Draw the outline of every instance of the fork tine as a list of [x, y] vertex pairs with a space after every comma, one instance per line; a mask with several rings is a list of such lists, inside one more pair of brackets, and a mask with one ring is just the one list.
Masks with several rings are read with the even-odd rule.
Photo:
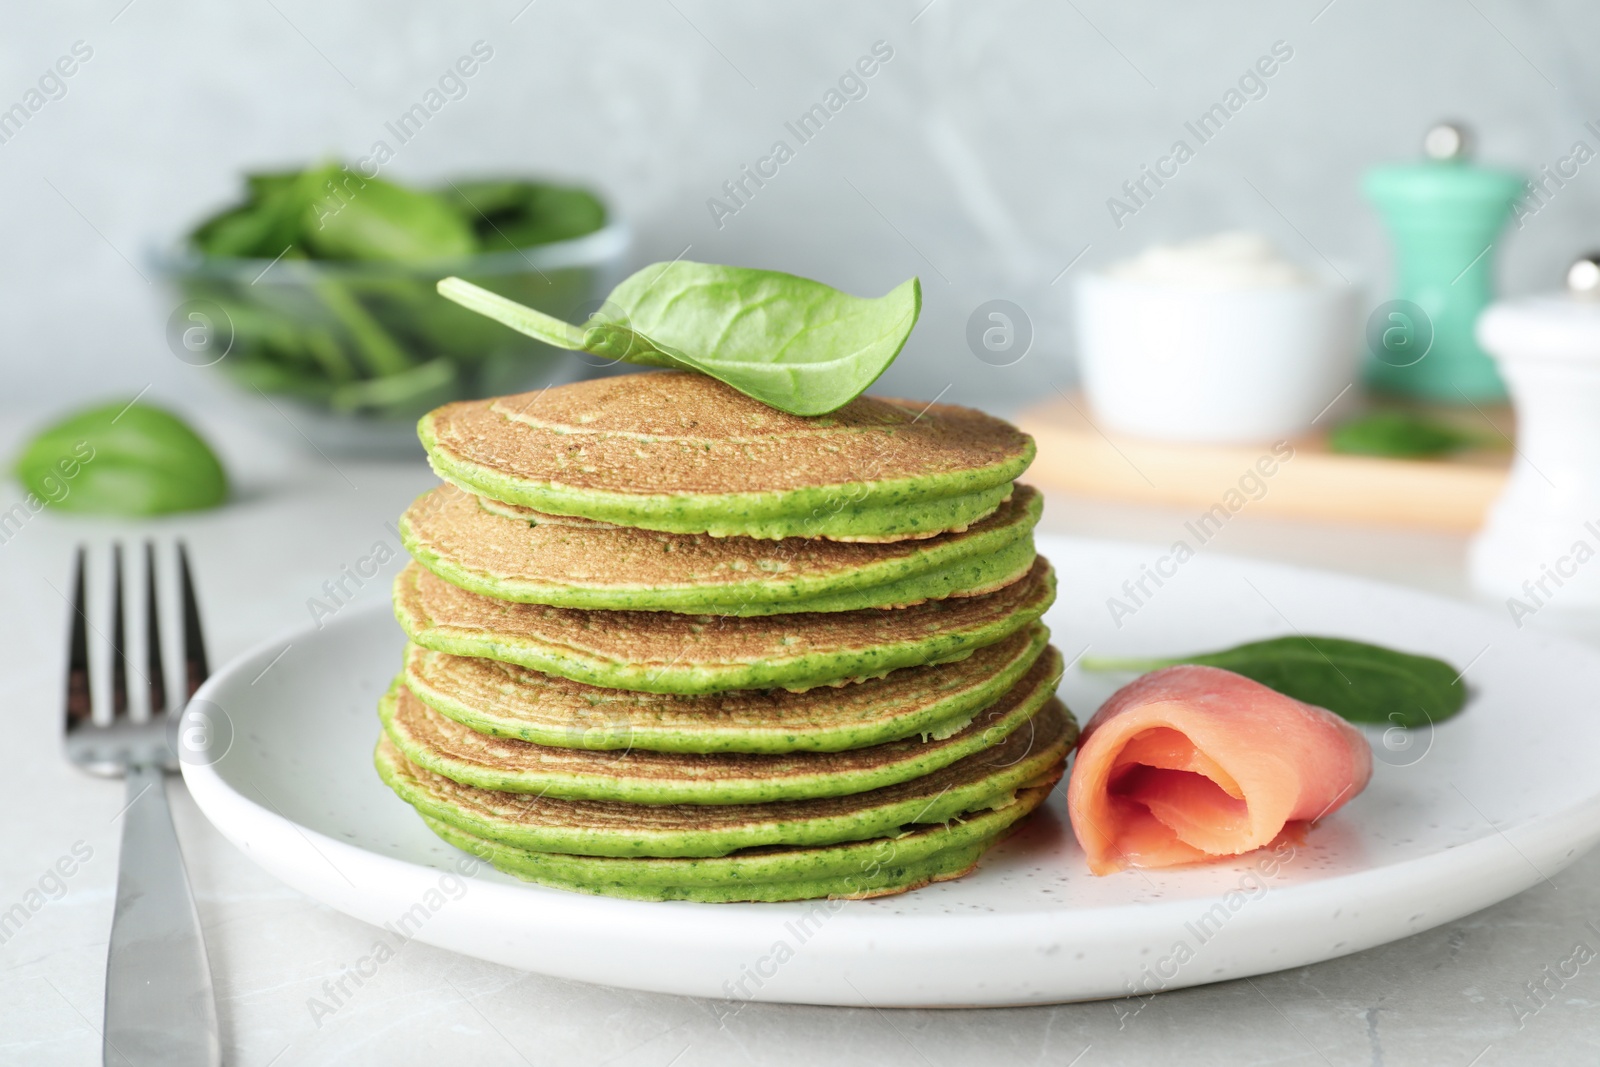
[[166, 693], [160, 634], [155, 555], [153, 543], [147, 539], [145, 543], [146, 598], [146, 652], [150, 707], [152, 716], [166, 708]]
[[185, 700], [191, 697], [209, 675], [209, 670], [192, 575], [185, 543], [180, 540], [177, 545], [183, 608], [183, 640], [186, 680]]
[[120, 542], [112, 545], [112, 580], [113, 584], [111, 653], [112, 657], [112, 708], [113, 718], [123, 717], [128, 711], [126, 640], [122, 546]]
[[66, 703], [66, 727], [68, 731], [92, 720], [92, 704], [89, 679], [89, 667], [87, 633], [85, 572], [86, 568], [86, 549], [80, 545], [77, 550], [74, 572], [73, 612], [70, 632]]

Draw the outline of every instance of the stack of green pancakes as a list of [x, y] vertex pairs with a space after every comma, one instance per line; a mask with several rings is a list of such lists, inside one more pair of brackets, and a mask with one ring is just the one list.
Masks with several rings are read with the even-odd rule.
[[531, 394], [447, 405], [425, 416], [418, 429], [443, 485], [414, 502], [399, 527], [413, 560], [394, 583], [395, 612], [410, 640], [401, 672], [382, 701], [377, 770], [440, 837], [519, 877], [550, 886], [645, 900], [760, 901], [883, 895], [958, 876], [1043, 801], [1060, 777], [1078, 728], [1054, 694], [1063, 665], [1040, 618], [1054, 598], [1054, 573], [1033, 548], [1040, 494], [1014, 482], [1033, 457], [1033, 441], [1005, 422], [965, 408], [864, 397], [823, 418], [784, 415], [704, 375], [661, 371], [585, 382]]

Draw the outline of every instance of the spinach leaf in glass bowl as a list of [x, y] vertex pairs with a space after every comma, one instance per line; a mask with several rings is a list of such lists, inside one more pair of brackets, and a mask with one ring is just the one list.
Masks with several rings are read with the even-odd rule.
[[[436, 283], [446, 275], [469, 278], [480, 287], [556, 316], [579, 316], [620, 277], [628, 234], [594, 193], [575, 186], [511, 178], [455, 179], [431, 188], [369, 177], [333, 163], [302, 170], [265, 172], [247, 176], [243, 201], [201, 222], [161, 267], [183, 301], [173, 316], [200, 315], [225, 337], [213, 361], [264, 408], [263, 395], [320, 448], [374, 454], [417, 450], [412, 424], [421, 413], [446, 401], [512, 392], [593, 372], [591, 367], [561, 359], [544, 343], [516, 335], [437, 296]], [[267, 408], [264, 423], [282, 423], [285, 417]]]

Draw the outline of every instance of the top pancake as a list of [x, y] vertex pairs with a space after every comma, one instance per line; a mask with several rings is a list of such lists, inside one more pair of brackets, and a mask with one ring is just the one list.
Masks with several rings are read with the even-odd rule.
[[893, 541], [962, 529], [993, 511], [1010, 493], [1010, 484], [1034, 458], [1033, 440], [1009, 424], [969, 408], [863, 396], [830, 415], [804, 419], [774, 410], [707, 376], [663, 371], [586, 381], [529, 394], [445, 405], [422, 418], [418, 433], [439, 476], [480, 496], [545, 512], [674, 533]]

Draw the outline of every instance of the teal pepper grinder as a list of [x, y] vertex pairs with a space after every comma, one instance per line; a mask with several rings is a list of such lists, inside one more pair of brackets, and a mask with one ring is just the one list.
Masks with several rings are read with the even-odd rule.
[[1395, 249], [1397, 286], [1393, 299], [1377, 308], [1367, 323], [1367, 343], [1371, 356], [1365, 378], [1375, 390], [1428, 400], [1455, 403], [1504, 400], [1506, 393], [1493, 361], [1478, 344], [1473, 330], [1479, 314], [1492, 301], [1495, 243], [1524, 187], [1524, 179], [1513, 173], [1480, 167], [1469, 161], [1468, 132], [1460, 125], [1442, 124], [1431, 129], [1424, 140], [1425, 161], [1372, 169], [1364, 175], [1363, 192], [1378, 207]]

